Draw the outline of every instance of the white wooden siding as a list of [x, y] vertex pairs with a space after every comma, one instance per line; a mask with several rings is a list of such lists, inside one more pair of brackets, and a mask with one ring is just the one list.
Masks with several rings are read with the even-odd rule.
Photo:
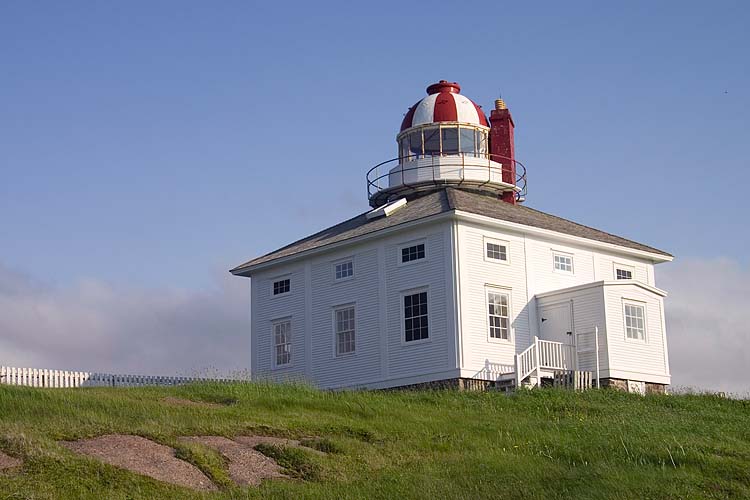
[[[386, 295], [388, 344], [388, 375], [392, 378], [403, 377], [444, 371], [449, 368], [456, 368], [449, 363], [449, 342], [453, 344], [453, 328], [449, 328], [445, 304], [449, 290], [446, 290], [446, 273], [450, 271], [450, 258], [445, 251], [445, 232], [451, 228], [447, 222], [404, 234], [400, 237], [393, 237], [385, 242], [385, 259], [387, 291]], [[418, 288], [426, 288], [428, 296], [429, 338], [427, 342], [407, 343], [403, 342], [402, 308], [402, 292]], [[399, 245], [408, 241], [424, 237], [426, 243], [427, 257], [424, 261], [418, 261], [405, 265], [399, 265], [400, 259]]]
[[[459, 245], [461, 328], [463, 359], [462, 369], [467, 370], [468, 374], [479, 373], [486, 369], [487, 364], [513, 366], [514, 355], [530, 344], [530, 333], [524, 247], [524, 240], [521, 235], [496, 232], [469, 224], [463, 223], [458, 225]], [[486, 295], [488, 287], [497, 287], [510, 295], [510, 310], [511, 338], [509, 342], [489, 338], [488, 327], [488, 309]], [[485, 239], [502, 240], [508, 242], [509, 263], [495, 262], [485, 259]]]
[[[513, 365], [513, 355], [529, 346], [534, 336], [539, 334], [537, 295], [602, 280], [615, 280], [614, 263], [626, 264], [635, 270], [634, 279], [653, 286], [653, 266], [652, 262], [566, 243], [562, 244], [552, 239], [505, 229], [499, 230], [488, 224], [462, 221], [458, 225], [461, 333], [462, 349], [461, 367], [466, 375], [482, 369], [487, 362], [503, 365]], [[573, 309], [574, 328], [581, 332], [600, 327], [600, 369], [607, 369], [607, 344], [604, 296], [602, 290], [598, 292], [578, 292], [565, 295], [565, 301], [578, 297]], [[487, 284], [511, 288], [512, 340], [512, 344], [503, 344], [489, 341], [487, 334], [487, 312], [485, 295]], [[509, 242], [510, 264], [488, 262], [484, 257], [484, 239], [495, 239]], [[572, 274], [555, 272], [553, 256], [556, 251], [572, 255], [574, 270]], [[587, 355], [583, 361], [593, 365], [593, 355]]]
[[[313, 382], [322, 387], [328, 387], [347, 384], [359, 384], [378, 379], [380, 375], [380, 339], [378, 293], [378, 248], [372, 245], [348, 250], [353, 255], [354, 273], [353, 278], [337, 282], [334, 278], [334, 261], [338, 258], [330, 255], [318, 258], [312, 262], [312, 311], [312, 355], [311, 378]], [[333, 323], [333, 307], [352, 303], [355, 308], [355, 352], [339, 356], [335, 356], [335, 339]]]
[[[254, 376], [276, 380], [304, 379], [324, 388], [355, 386], [387, 386], [386, 380], [418, 378], [457, 368], [455, 361], [455, 330], [447, 310], [451, 304], [452, 277], [450, 263], [451, 222], [439, 222], [392, 234], [380, 240], [349, 246], [318, 255], [306, 261], [272, 267], [252, 275], [252, 364]], [[402, 342], [402, 309], [401, 292], [424, 286], [428, 291], [429, 341], [411, 344]], [[333, 308], [343, 304], [355, 304], [355, 353], [336, 357], [334, 347]], [[292, 321], [292, 367], [272, 369], [272, 344], [271, 321], [288, 316]], [[399, 247], [410, 241], [425, 242], [427, 259], [400, 265]], [[285, 274], [291, 275], [291, 294], [283, 297], [272, 297], [268, 292], [272, 279]], [[351, 257], [354, 263], [354, 278], [341, 281], [334, 280], [334, 262]]]
[[[268, 269], [253, 275], [251, 282], [252, 286], [251, 299], [252, 303], [251, 326], [251, 341], [253, 358], [251, 364], [253, 376], [260, 378], [271, 378], [277, 380], [286, 380], [291, 379], [300, 380], [305, 378], [305, 331], [306, 327], [305, 308], [305, 267], [303, 263], [295, 263], [285, 266]], [[273, 364], [274, 348], [274, 339], [271, 322], [282, 318], [289, 318], [291, 322], [292, 354], [291, 364], [275, 368]], [[273, 297], [270, 293], [272, 282], [281, 275], [290, 277], [290, 293]]]
[[[662, 378], [669, 377], [666, 340], [663, 329], [663, 301], [662, 297], [634, 285], [609, 285], [604, 287], [604, 293], [606, 304], [608, 350], [610, 369], [613, 377], [620, 378], [663, 383]], [[644, 303], [646, 315], [646, 341], [626, 339], [624, 323], [623, 299]]]

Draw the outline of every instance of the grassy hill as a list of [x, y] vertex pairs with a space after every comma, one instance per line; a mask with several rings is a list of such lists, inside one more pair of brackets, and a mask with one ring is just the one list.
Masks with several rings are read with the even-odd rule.
[[[529, 391], [510, 396], [493, 393], [422, 392], [322, 392], [307, 387], [258, 384], [217, 385], [209, 384], [169, 388], [111, 389], [107, 388], [46, 390], [0, 386], [0, 451], [25, 460], [22, 469], [0, 473], [0, 499], [31, 498], [407, 498], [750, 498], [750, 401], [728, 400], [710, 396], [638, 396], [606, 391], [593, 391], [582, 394], [549, 390]], [[159, 482], [72, 453], [57, 442], [112, 433], [137, 434], [177, 448], [178, 455], [197, 465], [222, 488], [219, 493], [202, 494]], [[179, 435], [221, 435], [229, 437], [249, 433], [294, 437], [317, 436], [316, 446], [329, 452], [324, 456], [298, 450], [276, 457], [298, 479], [265, 481], [260, 488], [233, 487], [220, 455], [176, 441]], [[164, 402], [165, 396], [218, 403], [213, 406], [181, 405]]]

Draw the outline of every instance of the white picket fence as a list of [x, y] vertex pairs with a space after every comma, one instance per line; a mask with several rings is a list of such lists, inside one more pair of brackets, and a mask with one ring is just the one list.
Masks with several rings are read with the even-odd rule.
[[204, 381], [212, 381], [229, 382], [235, 380], [216, 378], [133, 375], [124, 375], [71, 371], [10, 367], [0, 366], [0, 384], [46, 388], [108, 387], [168, 386]]

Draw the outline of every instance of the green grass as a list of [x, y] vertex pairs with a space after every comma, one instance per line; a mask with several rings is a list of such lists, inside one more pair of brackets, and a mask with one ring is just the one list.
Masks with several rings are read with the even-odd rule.
[[[303, 386], [278, 386], [267, 384], [205, 384], [171, 388], [145, 388], [37, 389], [0, 386], [0, 450], [25, 460], [22, 470], [0, 474], [0, 500], [22, 498], [89, 498], [93, 499], [178, 498], [536, 498], [548, 500], [558, 498], [750, 498], [750, 402], [695, 395], [642, 397], [610, 391], [592, 391], [581, 394], [551, 390], [525, 391], [509, 397], [498, 393], [416, 392], [322, 392]], [[177, 448], [177, 455], [199, 466], [222, 490], [207, 495], [171, 486], [76, 455], [56, 443], [109, 433], [138, 434]], [[222, 456], [198, 446], [177, 443], [180, 435], [234, 435], [252, 433], [310, 439], [309, 445], [328, 453], [324, 456], [300, 449], [260, 447], [287, 468], [294, 479], [266, 481], [258, 488], [232, 486]], [[167, 395], [200, 401], [232, 403], [222, 407], [175, 406], [160, 402]]]

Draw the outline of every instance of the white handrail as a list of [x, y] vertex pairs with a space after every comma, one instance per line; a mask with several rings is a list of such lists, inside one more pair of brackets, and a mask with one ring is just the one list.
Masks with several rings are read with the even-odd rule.
[[577, 354], [575, 346], [558, 342], [542, 340], [535, 336], [534, 341], [528, 348], [515, 356], [516, 386], [520, 386], [521, 382], [529, 376], [535, 371], [538, 373], [539, 369], [562, 370], [574, 370], [577, 364], [576, 359]]

